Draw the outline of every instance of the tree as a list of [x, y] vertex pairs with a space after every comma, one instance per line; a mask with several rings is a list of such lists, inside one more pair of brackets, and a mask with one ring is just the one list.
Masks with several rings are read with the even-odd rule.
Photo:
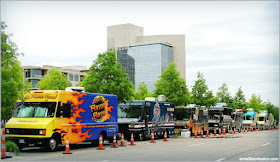
[[253, 108], [255, 112], [259, 112], [259, 110], [266, 110], [266, 108], [262, 103], [261, 97], [256, 95], [256, 94], [253, 93], [251, 96], [251, 100], [250, 98], [248, 104], [247, 102], [247, 107], [249, 108]]
[[244, 112], [246, 112], [246, 101], [245, 96], [240, 86], [233, 100], [233, 108], [236, 109], [243, 109]]
[[114, 94], [118, 96], [118, 102], [120, 103], [124, 103], [133, 98], [134, 92], [134, 86], [125, 72], [120, 63], [117, 62], [116, 54], [115, 51], [108, 51], [106, 52], [98, 55], [98, 58], [94, 61], [87, 74], [88, 74], [82, 82], [81, 85], [84, 86], [86, 91], [89, 92], [108, 94]]
[[1, 115], [3, 119], [7, 119], [11, 117], [15, 103], [19, 96], [19, 95], [24, 93], [24, 90], [28, 90], [28, 86], [30, 86], [30, 84], [24, 85], [23, 82], [23, 70], [20, 65], [19, 61], [17, 59], [18, 56], [23, 54], [17, 52], [18, 49], [15, 43], [10, 40], [11, 35], [13, 34], [7, 34], [6, 35], [5, 30], [8, 26], [4, 23], [6, 22], [1, 22]]
[[275, 107], [273, 110], [273, 114], [276, 120], [279, 121], [279, 107]]
[[66, 77], [65, 75], [56, 69], [54, 68], [50, 69], [50, 70], [48, 75], [45, 75], [44, 79], [40, 80], [37, 84], [41, 91], [42, 90], [65, 90], [65, 88], [69, 86], [71, 83]]
[[278, 121], [279, 117], [279, 107], [274, 106], [269, 100], [268, 101], [263, 103], [263, 105], [268, 112], [268, 113], [272, 113], [276, 120], [277, 119]]
[[275, 106], [268, 100], [268, 101], [263, 103], [263, 105], [268, 112], [269, 113], [273, 113], [274, 111]]
[[189, 103], [190, 98], [190, 94], [186, 85], [185, 81], [180, 77], [180, 73], [176, 70], [176, 64], [174, 63], [170, 63], [169, 65], [163, 72], [159, 78], [159, 80], [155, 83], [155, 87], [156, 87], [154, 91], [155, 96], [162, 95], [162, 94], [166, 96], [166, 100], [175, 104], [176, 105], [185, 105]]
[[135, 93], [135, 100], [143, 100], [147, 97], [151, 97], [155, 96], [153, 94], [148, 92], [148, 90], [147, 85], [143, 82], [141, 82], [138, 86], [138, 88], [136, 92]]
[[223, 83], [221, 87], [218, 88], [218, 93], [217, 91], [216, 95], [219, 99], [219, 102], [223, 103], [227, 103], [228, 106], [231, 107], [233, 106], [232, 101], [233, 103], [233, 100], [228, 89], [228, 87], [226, 83]]
[[208, 107], [213, 106], [218, 102], [218, 98], [213, 96], [213, 92], [212, 91], [208, 91], [208, 86], [206, 84], [206, 80], [204, 78], [202, 73], [198, 72], [197, 77], [197, 81], [196, 79], [195, 84], [192, 89], [192, 99], [193, 103], [201, 106], [205, 106]]

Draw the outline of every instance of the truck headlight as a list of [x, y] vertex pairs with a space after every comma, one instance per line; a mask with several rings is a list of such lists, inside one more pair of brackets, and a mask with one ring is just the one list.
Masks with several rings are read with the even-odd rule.
[[129, 128], [134, 128], [134, 125], [129, 125]]
[[218, 127], [218, 124], [214, 124], [215, 127]]
[[9, 134], [9, 129], [6, 129], [6, 133]]
[[39, 130], [39, 134], [42, 135], [46, 135], [46, 129], [42, 129], [44, 130]]

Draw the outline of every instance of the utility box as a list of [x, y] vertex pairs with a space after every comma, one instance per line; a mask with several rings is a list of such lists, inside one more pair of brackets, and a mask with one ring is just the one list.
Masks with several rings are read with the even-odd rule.
[[191, 132], [186, 129], [181, 129], [181, 138], [190, 138]]

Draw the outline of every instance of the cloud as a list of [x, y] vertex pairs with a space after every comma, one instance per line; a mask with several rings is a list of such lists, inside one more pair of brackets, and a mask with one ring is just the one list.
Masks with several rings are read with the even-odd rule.
[[186, 34], [186, 80], [189, 88], [193, 85], [198, 71], [204, 73], [209, 89], [214, 91], [226, 81], [232, 94], [232, 96], [241, 85], [248, 98], [252, 92], [259, 93], [265, 98], [270, 98], [274, 105], [279, 105], [279, 86], [275, 82], [279, 83], [279, 2], [251, 1], [242, 2], [237, 1], [201, 2], [187, 1], [165, 2], [108, 2], [93, 1], [89, 2], [28, 2], [1, 2], [1, 18], [8, 24], [7, 33], [14, 33], [13, 39], [19, 47], [19, 52], [25, 53], [25, 57], [19, 57], [23, 65], [30, 65], [53, 64], [57, 66], [74, 65], [81, 64], [89, 67], [98, 54], [106, 50], [107, 26], [125, 23], [130, 23], [144, 27], [144, 35]]

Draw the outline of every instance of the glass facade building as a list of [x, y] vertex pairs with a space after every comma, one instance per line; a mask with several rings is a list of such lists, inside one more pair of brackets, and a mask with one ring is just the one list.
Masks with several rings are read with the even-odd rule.
[[125, 71], [128, 75], [132, 83], [135, 85], [135, 63], [133, 57], [132, 57], [127, 54], [128, 48], [126, 47], [120, 47], [122, 48], [118, 48], [117, 53], [117, 57], [118, 61], [122, 66], [125, 70]]
[[155, 84], [159, 78], [159, 77], [164, 70], [166, 68], [167, 68], [169, 63], [174, 62], [174, 53], [172, 45], [168, 43], [160, 41], [156, 41], [152, 42], [147, 42], [134, 44], [129, 47], [126, 53], [134, 59], [135, 67], [135, 88], [137, 89], [139, 84], [144, 81], [147, 86], [148, 90], [148, 92], [153, 92], [155, 88]]

